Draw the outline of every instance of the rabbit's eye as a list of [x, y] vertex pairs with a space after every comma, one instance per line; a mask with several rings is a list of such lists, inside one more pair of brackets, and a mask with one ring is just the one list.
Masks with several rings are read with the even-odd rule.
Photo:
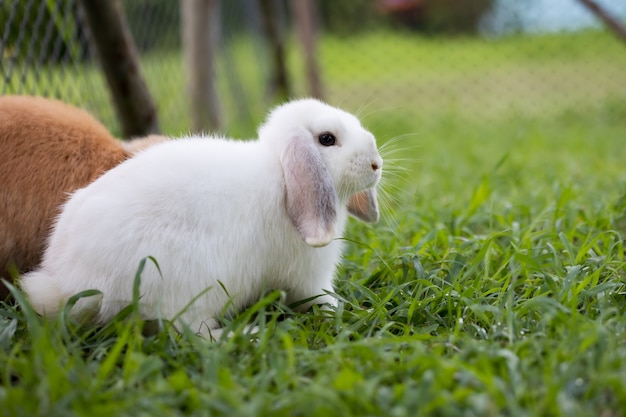
[[318, 136], [319, 142], [321, 145], [326, 146], [333, 146], [335, 143], [336, 139], [334, 135], [330, 133], [326, 132], [327, 133], [323, 133]]

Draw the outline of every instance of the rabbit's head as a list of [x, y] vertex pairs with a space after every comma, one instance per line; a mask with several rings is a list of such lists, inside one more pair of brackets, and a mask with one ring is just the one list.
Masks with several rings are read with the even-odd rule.
[[290, 102], [274, 109], [259, 130], [259, 140], [270, 145], [279, 154], [285, 180], [287, 213], [307, 244], [314, 246], [324, 246], [334, 238], [338, 207], [345, 206], [352, 215], [364, 221], [375, 222], [379, 217], [375, 188], [381, 176], [382, 160], [377, 150], [374, 136], [362, 126], [359, 120], [351, 114], [313, 99], [303, 99]]

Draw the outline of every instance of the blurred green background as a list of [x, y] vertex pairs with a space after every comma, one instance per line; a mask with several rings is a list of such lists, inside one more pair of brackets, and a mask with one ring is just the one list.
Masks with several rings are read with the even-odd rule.
[[[517, 2], [509, 0], [365, 0], [343, 1], [322, 0], [314, 3], [318, 25], [317, 56], [325, 101], [357, 113], [382, 145], [393, 138], [402, 173], [391, 181], [397, 185], [392, 200], [424, 198], [442, 210], [462, 208], [474, 185], [504, 158], [502, 191], [528, 199], [556, 181], [577, 181], [588, 194], [608, 190], [619, 193], [625, 178], [621, 167], [626, 155], [622, 142], [626, 134], [626, 46], [575, 0]], [[118, 136], [121, 132], [76, 0], [1, 2], [3, 94], [35, 94], [57, 97], [90, 110]], [[270, 46], [263, 35], [259, 4], [256, 0], [222, 1], [216, 77], [224, 121], [221, 133], [235, 137], [252, 137], [269, 108], [281, 100], [272, 92]], [[180, 5], [172, 1], [126, 0], [122, 2], [140, 57], [143, 72], [157, 106], [160, 125], [165, 134], [178, 136], [190, 133], [189, 106], [182, 58]], [[273, 0], [275, 19], [285, 49], [291, 97], [308, 95], [303, 54], [296, 36], [289, 1]], [[626, 6], [601, 1], [618, 19], [626, 17]]]

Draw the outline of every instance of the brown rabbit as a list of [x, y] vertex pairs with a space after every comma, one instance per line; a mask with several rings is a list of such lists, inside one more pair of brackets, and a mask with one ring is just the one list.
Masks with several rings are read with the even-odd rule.
[[[106, 171], [112, 168], [142, 149], [166, 139], [155, 135], [126, 144], [114, 138], [104, 126], [87, 112], [56, 100], [29, 96], [0, 96], [0, 278], [11, 280], [10, 269], [22, 273], [30, 271], [38, 265], [44, 251], [46, 240], [60, 206], [70, 193], [89, 184]], [[0, 300], [5, 299], [8, 294], [6, 287], [0, 283]]]

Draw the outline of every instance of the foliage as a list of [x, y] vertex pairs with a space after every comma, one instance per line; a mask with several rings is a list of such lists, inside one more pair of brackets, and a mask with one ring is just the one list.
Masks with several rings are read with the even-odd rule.
[[375, 1], [369, 0], [354, 0], [350, 2], [339, 2], [331, 0], [320, 0], [319, 7], [320, 21], [326, 32], [344, 35], [361, 33], [374, 28], [383, 24], [384, 20], [383, 16], [377, 11]]
[[331, 0], [321, 0], [319, 4], [319, 12], [324, 28], [331, 33], [342, 35], [363, 33], [373, 29], [379, 30], [392, 24], [405, 26], [412, 29], [432, 34], [457, 34], [461, 33], [470, 34], [476, 33], [481, 18], [493, 6], [494, 0], [405, 0], [401, 1], [395, 0], [390, 1], [382, 0], [355, 0], [348, 2], [338, 2]]
[[434, 34], [438, 33], [451, 34], [467, 33], [471, 34], [476, 32], [481, 19], [491, 8], [494, 4], [494, 0], [466, 0], [462, 1], [450, 0], [424, 0], [424, 15], [422, 18], [421, 25], [417, 28], [429, 33]]

